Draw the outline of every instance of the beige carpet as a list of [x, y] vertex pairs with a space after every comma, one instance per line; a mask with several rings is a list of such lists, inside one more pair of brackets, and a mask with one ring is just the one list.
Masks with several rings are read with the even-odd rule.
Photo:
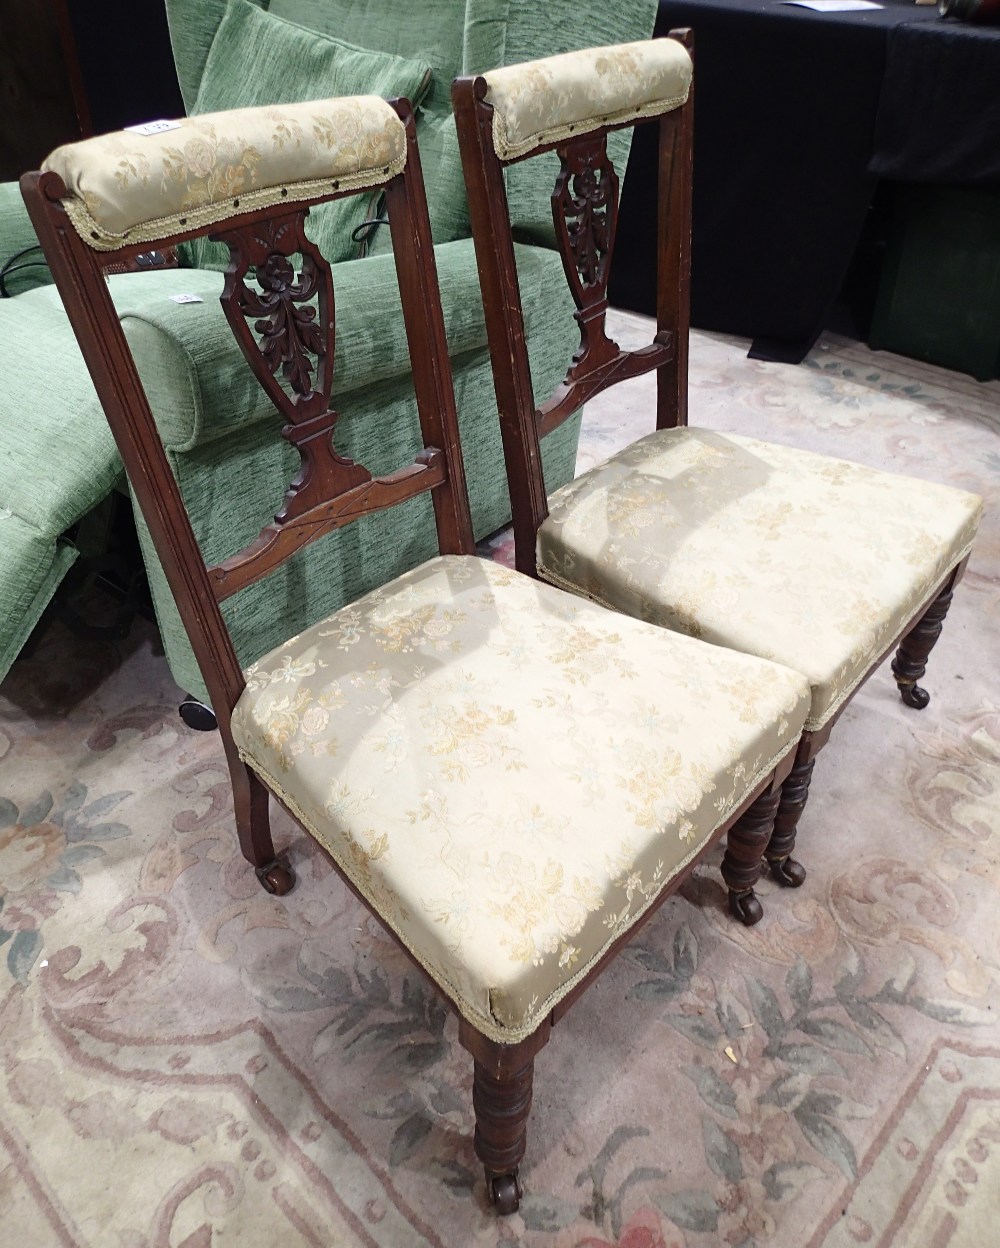
[[[907, 710], [884, 672], [858, 695], [820, 759], [799, 843], [811, 875], [796, 894], [764, 882], [765, 921], [748, 932], [729, 921], [714, 862], [703, 868], [565, 1019], [538, 1061], [521, 1213], [499, 1222], [487, 1208], [472, 1148], [471, 1062], [457, 1044], [455, 1024], [306, 841], [278, 820], [300, 880], [284, 900], [265, 896], [237, 853], [219, 740], [182, 729], [176, 691], [146, 626], [120, 646], [82, 644], [54, 624], [31, 657], [16, 664], [0, 695], [0, 1240], [1, 1248], [301, 1248], [318, 1245], [574, 1248], [853, 1248], [982, 1248], [996, 1241], [1000, 1208], [1000, 586], [1000, 389], [830, 338], [799, 368], [747, 361], [744, 342], [694, 335], [692, 420], [806, 446], [978, 490], [987, 496], [986, 525], [928, 671], [929, 709]], [[604, 455], [641, 425], [642, 382], [631, 406], [592, 407], [581, 461]], [[619, 319], [627, 338], [641, 323]]]

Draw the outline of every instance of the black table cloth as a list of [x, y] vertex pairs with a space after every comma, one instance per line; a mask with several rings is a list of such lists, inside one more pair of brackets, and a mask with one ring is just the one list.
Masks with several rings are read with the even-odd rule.
[[1000, 26], [978, 26], [946, 21], [930, 25], [907, 24], [896, 27], [889, 34], [886, 67], [877, 120], [871, 171], [884, 177], [913, 182], [961, 183], [970, 186], [1000, 186]]
[[[656, 33], [687, 25], [694, 30], [696, 73], [692, 289], [692, 324], [753, 338], [752, 356], [798, 361], [814, 342], [837, 295], [861, 233], [877, 179], [869, 170], [889, 32], [902, 22], [941, 23], [935, 9], [891, 0], [881, 9], [824, 14], [773, 0], [662, 0]], [[655, 127], [637, 129], [624, 186], [610, 294], [615, 305], [653, 314], [656, 204]]]

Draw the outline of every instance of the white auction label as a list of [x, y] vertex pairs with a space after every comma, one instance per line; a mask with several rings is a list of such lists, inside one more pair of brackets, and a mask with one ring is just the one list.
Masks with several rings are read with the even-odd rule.
[[169, 296], [170, 300], [178, 304], [186, 304], [203, 302], [203, 298], [194, 294], [186, 293], [188, 294], [175, 294]]
[[176, 129], [181, 128], [181, 122], [176, 120], [158, 120], [145, 123], [123, 127], [127, 131], [145, 136], [149, 136]]

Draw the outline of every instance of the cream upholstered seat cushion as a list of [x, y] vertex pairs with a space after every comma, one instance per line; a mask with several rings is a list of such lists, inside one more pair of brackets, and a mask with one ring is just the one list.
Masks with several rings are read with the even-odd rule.
[[77, 233], [94, 250], [112, 251], [130, 244], [151, 241], [282, 202], [293, 203], [325, 193], [381, 185], [403, 170], [406, 158], [406, 130], [393, 108], [378, 96], [357, 96], [284, 105], [248, 108], [181, 118], [171, 130], [141, 135], [123, 130], [57, 148], [42, 166], [60, 175], [70, 194], [62, 201]]
[[287, 642], [253, 666], [231, 723], [242, 756], [280, 796], [471, 1022], [494, 1039], [511, 1042], [532, 1033], [555, 1004], [708, 841], [713, 831], [797, 741], [808, 704], [807, 684], [794, 672], [655, 629], [473, 556], [438, 557]]
[[493, 137], [495, 153], [503, 160], [512, 160], [542, 145], [599, 128], [661, 115], [680, 107], [687, 100], [692, 78], [692, 60], [684, 46], [675, 39], [655, 39], [576, 51], [496, 69], [483, 75], [487, 85], [486, 101], [493, 106]]
[[545, 578], [631, 615], [723, 646], [777, 661], [806, 674], [813, 690], [807, 730], [820, 729], [933, 593], [942, 579], [969, 551], [980, 520], [982, 499], [963, 491], [792, 448], [702, 429], [680, 428], [649, 434], [555, 493], [537, 539], [538, 567]]

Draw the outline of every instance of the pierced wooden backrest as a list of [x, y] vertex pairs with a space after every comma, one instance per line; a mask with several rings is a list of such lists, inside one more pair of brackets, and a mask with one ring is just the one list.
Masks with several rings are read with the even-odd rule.
[[[690, 218], [693, 97], [661, 108], [648, 84], [645, 98], [638, 72], [634, 97], [620, 91], [612, 106], [603, 103], [599, 89], [576, 110], [584, 120], [575, 120], [571, 105], [557, 126], [538, 125], [536, 134], [524, 136], [546, 107], [544, 75], [532, 72], [570, 57], [454, 80], [452, 94], [482, 291], [513, 510], [517, 568], [535, 575], [535, 534], [548, 513], [539, 441], [595, 396], [614, 384], [657, 369], [657, 428], [686, 425], [690, 276]], [[581, 341], [561, 383], [539, 404], [534, 397], [527, 352], [511, 222], [503, 175], [505, 166], [555, 150], [561, 162], [551, 200], [557, 242], [576, 309]], [[656, 334], [647, 347], [625, 351], [606, 334], [607, 292], [617, 227], [619, 178], [607, 154], [606, 135], [611, 131], [647, 120], [659, 126], [658, 294]], [[692, 52], [691, 31], [677, 29], [667, 37]], [[596, 62], [602, 52], [625, 54], [640, 44], [576, 54]], [[500, 77], [520, 76], [511, 89], [497, 90]], [[603, 125], [592, 122], [605, 108], [611, 115]], [[489, 97], [503, 93], [503, 114]]]
[[[63, 177], [53, 170], [25, 175], [21, 189], [168, 578], [225, 737], [230, 713], [244, 688], [244, 678], [218, 602], [268, 574], [307, 544], [355, 519], [430, 491], [441, 553], [474, 553], [474, 548], [445, 333], [412, 112], [407, 101], [391, 105], [405, 132], [405, 160], [399, 173], [380, 168], [376, 177], [317, 182], [312, 175], [293, 189], [292, 202], [281, 202], [288, 189], [277, 188], [264, 206], [242, 212], [239, 196], [195, 228], [171, 206], [167, 232], [153, 205], [135, 233], [144, 237], [112, 246], [102, 237], [97, 251], [87, 239], [102, 232], [70, 217], [83, 215], [84, 194], [72, 200]], [[214, 566], [206, 566], [157, 429], [143, 386], [108, 291], [104, 271], [149, 248], [149, 228], [155, 228], [158, 248], [208, 234], [229, 244], [231, 258], [220, 302], [245, 358], [283, 420], [279, 435], [297, 448], [301, 464], [276, 513], [251, 543]], [[338, 413], [331, 405], [335, 338], [334, 283], [330, 265], [303, 233], [310, 205], [371, 189], [372, 185], [384, 186], [423, 445], [413, 462], [382, 478], [336, 452], [332, 441]], [[74, 169], [72, 149], [60, 167]], [[265, 110], [244, 110], [250, 121]], [[301, 255], [298, 273], [291, 260]]]

